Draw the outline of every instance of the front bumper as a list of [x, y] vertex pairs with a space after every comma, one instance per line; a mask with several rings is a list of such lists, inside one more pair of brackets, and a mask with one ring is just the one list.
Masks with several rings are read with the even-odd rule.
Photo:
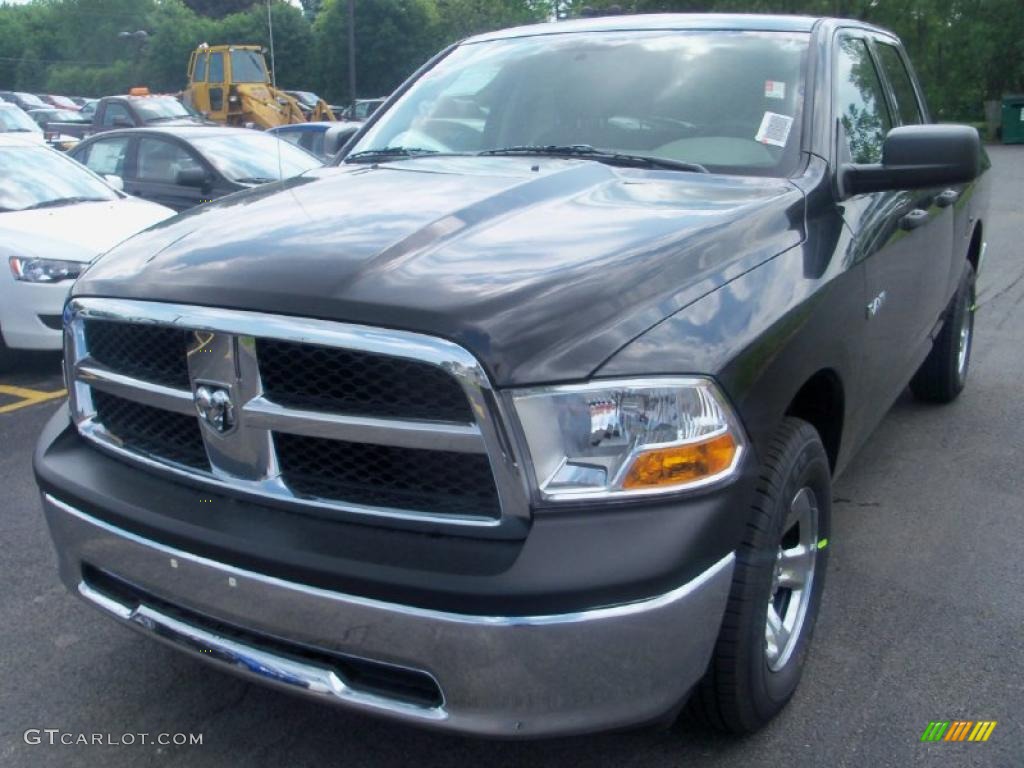
[[[62, 329], [57, 323], [62, 316], [63, 306], [67, 298], [71, 281], [38, 284], [15, 281], [10, 274], [5, 260], [1, 266], [7, 274], [0, 274], [3, 283], [0, 287], [0, 333], [6, 345], [13, 349], [56, 351], [62, 348]], [[52, 327], [43, 322], [43, 318], [51, 319]]]
[[[228, 670], [319, 699], [408, 722], [472, 734], [503, 737], [549, 736], [621, 727], [654, 720], [680, 703], [705, 670], [717, 635], [731, 584], [734, 557], [731, 553], [682, 586], [652, 598], [571, 613], [530, 616], [493, 616], [455, 613], [402, 605], [303, 585], [232, 566], [154, 542], [93, 517], [45, 492], [44, 510], [58, 552], [62, 579], [71, 591], [130, 626]], [[363, 685], [330, 664], [330, 653], [412, 671], [434, 681], [441, 696], [436, 704], [418, 704]], [[129, 601], [90, 582], [87, 573], [104, 572], [154, 598]], [[311, 653], [280, 652], [280, 645], [264, 644], [259, 638], [281, 638]], [[226, 631], [227, 627], [243, 628], [244, 634]]]

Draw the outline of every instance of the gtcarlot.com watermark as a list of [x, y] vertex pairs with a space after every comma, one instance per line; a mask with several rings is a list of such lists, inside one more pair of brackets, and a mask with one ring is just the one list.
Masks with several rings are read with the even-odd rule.
[[23, 736], [24, 742], [29, 745], [104, 746], [123, 746], [146, 745], [171, 746], [201, 746], [203, 742], [203, 733], [163, 733], [135, 732], [115, 733], [111, 732], [91, 733], [64, 731], [60, 729], [51, 728], [35, 729], [25, 729]]

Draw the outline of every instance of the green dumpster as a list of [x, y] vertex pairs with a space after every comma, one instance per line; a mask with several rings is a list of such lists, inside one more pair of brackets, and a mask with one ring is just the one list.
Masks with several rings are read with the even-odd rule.
[[1024, 94], [1005, 96], [1002, 101], [1002, 140], [1004, 144], [1019, 143], [1024, 143]]

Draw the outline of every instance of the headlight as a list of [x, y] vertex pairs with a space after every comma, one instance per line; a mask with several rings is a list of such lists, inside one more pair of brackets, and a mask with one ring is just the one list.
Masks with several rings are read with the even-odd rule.
[[31, 258], [12, 256], [9, 259], [10, 270], [16, 280], [34, 283], [51, 283], [78, 277], [85, 265], [83, 262], [60, 260]]
[[538, 487], [546, 500], [556, 501], [655, 494], [705, 486], [733, 475], [746, 445], [741, 427], [714, 383], [702, 378], [653, 378], [639, 380], [597, 381], [582, 385], [545, 387], [515, 391], [511, 396], [525, 437]]

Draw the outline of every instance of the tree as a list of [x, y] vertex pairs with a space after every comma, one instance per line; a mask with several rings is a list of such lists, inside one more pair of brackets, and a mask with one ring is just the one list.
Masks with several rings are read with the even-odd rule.
[[245, 11], [251, 8], [257, 0], [184, 0], [185, 4], [198, 15], [213, 18], [222, 18], [228, 15]]

